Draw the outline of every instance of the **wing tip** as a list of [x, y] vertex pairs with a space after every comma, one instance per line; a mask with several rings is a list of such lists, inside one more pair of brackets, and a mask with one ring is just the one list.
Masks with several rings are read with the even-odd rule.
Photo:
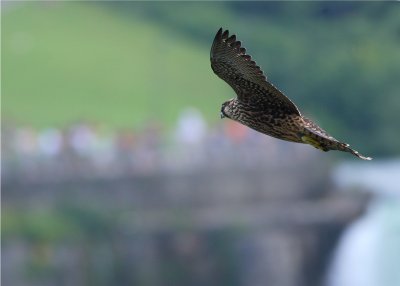
[[214, 42], [218, 40], [222, 39], [223, 28], [221, 26], [220, 28], [217, 32], [214, 39]]
[[229, 30], [227, 29], [225, 30], [221, 27], [220, 27], [216, 34], [214, 41], [218, 40], [219, 41], [223, 41], [232, 46], [238, 43], [240, 48], [240, 41], [236, 41], [236, 36], [235, 34], [229, 35]]
[[262, 71], [260, 65], [259, 67], [253, 59], [252, 61], [252, 57], [246, 53], [246, 50], [242, 45], [241, 41], [237, 40], [237, 39], [235, 34], [229, 35], [229, 31], [228, 29], [224, 30], [223, 27], [220, 27], [216, 34], [211, 48], [210, 55], [210, 60], [213, 61], [213, 53], [217, 46], [219, 46], [221, 42], [225, 44], [229, 47], [235, 50], [239, 54], [237, 55], [241, 57], [246, 61], [248, 61], [250, 65], [254, 66], [258, 71], [257, 75], [261, 76], [265, 81], [267, 78]]
[[223, 28], [221, 27], [220, 27], [216, 34], [214, 38], [210, 52], [210, 61], [212, 61], [213, 55], [213, 51], [218, 42], [220, 42], [222, 39]]
[[223, 31], [223, 29], [221, 26], [217, 32], [216, 36], [218, 36], [222, 35]]
[[229, 34], [229, 30], [225, 30], [221, 27], [220, 27], [216, 34], [215, 39], [216, 40], [222, 40], [226, 38], [227, 38], [227, 37]]

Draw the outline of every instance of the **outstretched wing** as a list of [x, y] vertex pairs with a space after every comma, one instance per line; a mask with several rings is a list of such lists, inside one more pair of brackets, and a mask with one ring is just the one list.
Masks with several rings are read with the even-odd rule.
[[223, 31], [221, 27], [216, 35], [212, 45], [210, 54], [211, 66], [214, 72], [231, 86], [237, 94], [239, 100], [245, 102], [251, 101], [254, 104], [258, 104], [262, 107], [286, 114], [292, 114], [301, 115], [296, 106], [281, 92], [265, 79], [266, 77], [260, 68], [251, 58], [251, 56], [246, 54], [246, 49], [241, 46], [241, 42], [236, 40], [236, 35], [229, 36], [229, 30]]

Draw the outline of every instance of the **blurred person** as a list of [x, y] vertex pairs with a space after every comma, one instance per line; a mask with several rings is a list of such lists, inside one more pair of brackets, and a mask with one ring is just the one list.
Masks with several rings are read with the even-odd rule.
[[213, 167], [222, 168], [226, 167], [226, 161], [225, 159], [230, 157], [231, 153], [230, 143], [224, 131], [224, 124], [220, 123], [210, 127], [207, 133], [205, 141], [205, 146], [206, 156], [209, 160], [213, 159]]
[[96, 140], [97, 140], [95, 132], [92, 125], [86, 122], [79, 122], [68, 128], [64, 135], [65, 145], [64, 151], [62, 154], [62, 158], [65, 170], [65, 174], [68, 176], [86, 176], [90, 177], [93, 176], [93, 159], [92, 155]]
[[61, 152], [63, 143], [62, 136], [61, 132], [58, 129], [54, 128], [49, 128], [39, 132], [38, 137], [38, 145], [40, 153], [47, 157], [56, 157]]
[[164, 129], [162, 124], [157, 121], [149, 121], [144, 127], [141, 131], [136, 138], [136, 142], [134, 150], [134, 154], [136, 161], [135, 167], [136, 171], [145, 172], [154, 172], [159, 170], [162, 164], [163, 142], [162, 130]]
[[248, 128], [236, 122], [232, 121], [227, 121], [224, 125], [225, 133], [229, 140], [236, 144], [240, 144], [244, 141], [245, 141], [249, 132], [248, 133]]
[[176, 132], [176, 136], [177, 140], [183, 144], [190, 145], [196, 145], [200, 144], [203, 140], [205, 136], [206, 130], [206, 124], [201, 112], [194, 108], [190, 107], [183, 110], [180, 115], [178, 120]]
[[16, 131], [15, 138], [15, 144], [14, 144], [16, 152], [20, 155], [22, 159], [32, 156], [36, 155], [38, 150], [38, 145], [37, 134], [35, 130], [33, 128], [25, 127], [26, 128], [21, 128]]
[[119, 170], [125, 172], [132, 173], [134, 169], [134, 164], [136, 163], [135, 150], [137, 142], [137, 136], [132, 129], [124, 129], [116, 132], [115, 145], [115, 159], [118, 163], [116, 167], [123, 169], [124, 170]]
[[82, 122], [72, 127], [69, 136], [69, 142], [73, 150], [79, 155], [86, 157], [90, 155], [91, 148], [92, 148], [96, 139], [95, 134], [90, 125], [86, 123]]
[[39, 173], [38, 166], [40, 162], [38, 160], [39, 157], [38, 138], [37, 132], [32, 128], [28, 127], [22, 127], [24, 128], [17, 129], [13, 138], [16, 157], [16, 166], [20, 171], [20, 175], [18, 176], [18, 180], [28, 179], [29, 180], [37, 178]]
[[114, 163], [116, 159], [116, 140], [115, 135], [109, 132], [102, 126], [98, 124], [91, 124], [92, 139], [89, 146], [88, 150], [88, 155], [93, 164], [95, 169], [99, 171], [103, 174], [108, 174], [114, 169], [109, 167]]
[[179, 154], [175, 154], [176, 156], [180, 156], [180, 160], [183, 165], [188, 165], [193, 166], [201, 164], [205, 158], [204, 157], [204, 144], [207, 130], [207, 126], [203, 116], [200, 111], [192, 107], [188, 107], [182, 111], [178, 119], [175, 134], [175, 139], [179, 147]]

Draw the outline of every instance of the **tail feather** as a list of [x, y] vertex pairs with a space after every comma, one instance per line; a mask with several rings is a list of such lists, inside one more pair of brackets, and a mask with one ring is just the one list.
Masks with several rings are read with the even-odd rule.
[[351, 149], [347, 143], [340, 142], [333, 138], [327, 138], [320, 136], [318, 136], [316, 140], [312, 136], [308, 135], [302, 135], [301, 139], [303, 143], [309, 144], [318, 149], [326, 152], [330, 150], [337, 150], [350, 153], [359, 158], [365, 160], [372, 160], [372, 158], [361, 155], [357, 150]]
[[343, 149], [341, 151], [349, 152], [350, 153], [356, 156], [361, 159], [366, 160], [372, 160], [372, 158], [371, 157], [367, 157], [362, 155], [357, 151], [353, 149], [349, 148], [349, 144], [344, 144]]

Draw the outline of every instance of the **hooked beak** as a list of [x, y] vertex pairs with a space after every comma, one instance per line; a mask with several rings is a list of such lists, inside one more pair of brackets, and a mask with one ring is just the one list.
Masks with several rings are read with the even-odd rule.
[[220, 118], [222, 119], [226, 117], [222, 111], [220, 113]]

